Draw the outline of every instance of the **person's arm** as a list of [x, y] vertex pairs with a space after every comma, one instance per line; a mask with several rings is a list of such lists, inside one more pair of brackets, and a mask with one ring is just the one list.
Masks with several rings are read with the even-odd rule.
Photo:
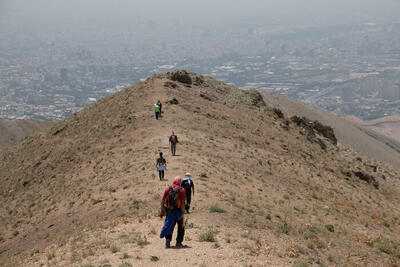
[[165, 205], [165, 201], [167, 193], [167, 190], [165, 190], [163, 195], [161, 203], [160, 218], [161, 218], [166, 215]]
[[183, 218], [185, 210], [185, 199], [181, 205], [181, 210], [182, 218]]
[[165, 206], [164, 207], [165, 203], [165, 200], [162, 200], [161, 203], [160, 218], [161, 218], [166, 215]]
[[185, 210], [185, 206], [186, 196], [185, 191], [182, 187], [181, 192], [181, 196], [182, 200], [181, 205], [181, 210], [182, 218], [183, 220]]

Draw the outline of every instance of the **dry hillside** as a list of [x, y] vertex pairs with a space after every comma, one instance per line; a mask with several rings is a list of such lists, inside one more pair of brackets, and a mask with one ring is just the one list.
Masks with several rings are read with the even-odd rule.
[[388, 117], [384, 117], [371, 121], [364, 121], [357, 119], [353, 117], [347, 118], [363, 127], [364, 128], [368, 129], [385, 136], [396, 141], [400, 144], [400, 116], [386, 116]]
[[309, 105], [274, 94], [268, 92], [264, 90], [259, 90], [264, 97], [267, 105], [281, 109], [282, 111], [291, 116], [295, 115], [308, 117], [313, 120], [317, 120], [325, 124], [332, 126], [339, 141], [344, 144], [350, 146], [359, 151], [384, 162], [387, 162], [400, 168], [400, 142], [392, 136], [382, 134], [382, 131], [377, 131], [368, 125], [358, 121], [341, 118], [330, 113]]
[[0, 147], [10, 144], [28, 135], [30, 135], [38, 131], [46, 130], [50, 126], [50, 122], [41, 121], [33, 120], [0, 120]]
[[[400, 263], [400, 213], [399, 170], [369, 157], [357, 153], [341, 144], [337, 144], [331, 128], [298, 117], [290, 119], [278, 110], [267, 107], [257, 91], [243, 91], [220, 82], [191, 73], [176, 71], [157, 75], [114, 95], [101, 100], [67, 119], [56, 123], [48, 132], [25, 138], [16, 144], [0, 150], [0, 200], [7, 205], [0, 206], [0, 266], [172, 266], [178, 264], [188, 266], [396, 266]], [[186, 233], [183, 249], [166, 249], [159, 235], [163, 222], [158, 216], [160, 199], [163, 191], [176, 175], [182, 176], [187, 171], [192, 173], [196, 187], [192, 213], [185, 215]], [[167, 181], [159, 182], [155, 167], [155, 160], [159, 151], [164, 151], [169, 168], [166, 174]], [[172, 128], [180, 139], [175, 157], [168, 155], [168, 138]], [[162, 120], [155, 121], [152, 106], [159, 98], [164, 103]]]

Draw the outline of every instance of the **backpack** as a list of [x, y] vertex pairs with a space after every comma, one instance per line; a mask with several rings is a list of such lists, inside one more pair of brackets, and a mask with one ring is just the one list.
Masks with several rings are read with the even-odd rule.
[[190, 184], [189, 180], [183, 180], [181, 184], [181, 185], [185, 190], [186, 191], [190, 191], [191, 189], [191, 182]]
[[177, 144], [177, 137], [174, 135], [172, 135], [171, 138], [171, 142], [175, 144], [176, 142]]
[[171, 185], [169, 188], [169, 191], [166, 197], [166, 208], [170, 210], [180, 209], [181, 205], [179, 198], [179, 193], [182, 188], [182, 187], [173, 188]]

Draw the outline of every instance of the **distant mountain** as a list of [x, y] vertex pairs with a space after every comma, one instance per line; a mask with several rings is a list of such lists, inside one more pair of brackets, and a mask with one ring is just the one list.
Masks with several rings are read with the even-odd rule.
[[[394, 266], [400, 263], [400, 169], [361, 153], [342, 143], [341, 132], [335, 133], [329, 125], [301, 117], [303, 111], [299, 110], [292, 116], [287, 112], [270, 107], [268, 103], [278, 101], [271, 95], [262, 95], [256, 91], [244, 91], [213, 79], [182, 71], [174, 71], [157, 75], [91, 105], [67, 119], [57, 122], [47, 131], [30, 136], [0, 150], [0, 239], [0, 266], [149, 266], [153, 265], [174, 266], [345, 266], [359, 265], [372, 266]], [[158, 236], [164, 220], [159, 219], [160, 200], [164, 190], [177, 175], [183, 176], [187, 172], [191, 172], [195, 186], [195, 194], [192, 200], [192, 212], [185, 215], [185, 247], [181, 249], [164, 249], [165, 243]], [[159, 181], [154, 161], [160, 151], [164, 152], [168, 167], [165, 181]], [[168, 138], [173, 129], [178, 136], [177, 156], [173, 157], [168, 152]], [[156, 121], [153, 109], [157, 100], [163, 102], [163, 117]], [[354, 140], [363, 139], [360, 131], [354, 131]]]
[[363, 121], [359, 119], [357, 119], [353, 117], [346, 117], [346, 118], [351, 120], [362, 126], [366, 129], [369, 129], [387, 137], [388, 138], [393, 140], [399, 143], [400, 145], [400, 117], [399, 115], [397, 116], [389, 116], [381, 118], [371, 121]]
[[33, 120], [0, 120], [0, 147], [7, 145], [16, 141], [28, 135], [30, 135], [38, 131], [42, 131], [48, 129], [51, 124], [50, 122], [41, 121]]

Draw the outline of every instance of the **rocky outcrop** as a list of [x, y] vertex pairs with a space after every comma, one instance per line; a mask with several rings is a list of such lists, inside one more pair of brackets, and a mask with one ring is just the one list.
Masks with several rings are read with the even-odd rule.
[[301, 127], [306, 130], [307, 134], [310, 136], [315, 137], [315, 133], [317, 133], [322, 136], [328, 139], [332, 144], [337, 145], [337, 139], [334, 133], [334, 131], [332, 127], [324, 125], [318, 121], [313, 121], [305, 117], [292, 116], [291, 119], [297, 126]]

